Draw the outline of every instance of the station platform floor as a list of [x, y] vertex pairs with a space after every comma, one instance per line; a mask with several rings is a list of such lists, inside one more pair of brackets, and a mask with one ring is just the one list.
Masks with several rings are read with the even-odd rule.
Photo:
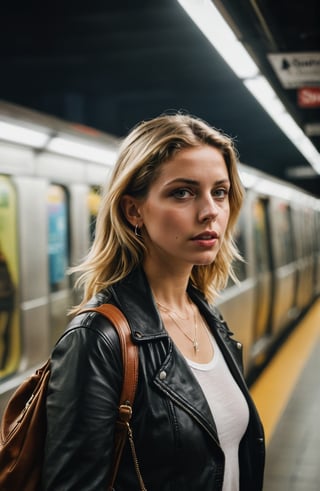
[[259, 412], [265, 429], [267, 447], [265, 477], [263, 491], [320, 491], [320, 330], [320, 299], [318, 299], [289, 336], [283, 346], [276, 354], [250, 390]]

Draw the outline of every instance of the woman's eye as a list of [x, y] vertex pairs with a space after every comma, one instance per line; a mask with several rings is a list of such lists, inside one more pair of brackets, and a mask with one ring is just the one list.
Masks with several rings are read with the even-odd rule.
[[172, 193], [175, 198], [182, 199], [192, 196], [193, 194], [191, 190], [185, 188], [181, 188], [176, 190]]
[[220, 188], [220, 189], [215, 190], [213, 194], [214, 194], [215, 197], [220, 198], [225, 198], [228, 194], [228, 190], [224, 188]]

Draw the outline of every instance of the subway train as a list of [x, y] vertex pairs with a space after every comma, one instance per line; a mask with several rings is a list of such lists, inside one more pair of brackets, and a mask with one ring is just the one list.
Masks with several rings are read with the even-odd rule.
[[[116, 158], [120, 140], [83, 126], [75, 125], [0, 101], [0, 413], [13, 390], [47, 358], [53, 345], [67, 324], [67, 310], [78, 300], [72, 277], [66, 274], [68, 266], [76, 264], [87, 252], [93, 236], [95, 219], [99, 205], [101, 188], [107, 180]], [[244, 347], [244, 367], [247, 378], [264, 362], [271, 350], [290, 326], [311, 304], [320, 291], [320, 201], [296, 188], [239, 163], [240, 173], [246, 192], [246, 198], [237, 226], [236, 241], [245, 261], [234, 264], [239, 283], [230, 282], [217, 300], [217, 305], [229, 326]]]

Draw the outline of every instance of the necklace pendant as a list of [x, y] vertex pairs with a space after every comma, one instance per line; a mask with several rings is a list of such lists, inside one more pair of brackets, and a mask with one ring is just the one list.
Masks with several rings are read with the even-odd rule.
[[195, 354], [199, 351], [199, 345], [197, 340], [194, 340], [193, 342], [193, 346]]

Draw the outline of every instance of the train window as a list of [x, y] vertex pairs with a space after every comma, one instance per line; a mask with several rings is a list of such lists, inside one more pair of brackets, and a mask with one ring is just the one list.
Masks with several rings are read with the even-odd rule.
[[291, 209], [287, 203], [281, 202], [277, 204], [277, 205], [272, 215], [277, 233], [275, 239], [277, 246], [277, 262], [278, 266], [282, 266], [291, 263], [294, 259], [294, 253], [293, 232], [293, 225], [292, 220]]
[[19, 282], [18, 249], [18, 242], [16, 226], [17, 220], [17, 206], [16, 191], [9, 178], [5, 176], [0, 176], [0, 378], [4, 377], [15, 371], [20, 357], [20, 345], [21, 341], [19, 311], [17, 303], [17, 286]]
[[302, 230], [304, 225], [303, 218], [303, 214], [301, 209], [295, 208], [292, 217], [293, 224], [294, 242], [294, 250], [295, 258], [297, 259], [303, 257], [304, 253], [303, 252], [303, 230]]
[[246, 279], [247, 275], [246, 260], [247, 262], [247, 253], [245, 241], [245, 218], [243, 209], [242, 208], [235, 230], [234, 235], [234, 239], [237, 247], [244, 261], [236, 260], [233, 266], [236, 275], [239, 281], [243, 281]]
[[319, 254], [320, 256], [320, 212], [316, 211], [314, 214], [314, 226], [313, 231], [314, 229], [313, 240], [313, 250], [316, 255]]
[[255, 262], [258, 273], [264, 273], [270, 269], [270, 258], [268, 253], [269, 249], [268, 234], [268, 228], [266, 212], [266, 207], [267, 203], [262, 200], [258, 200], [253, 203], [253, 228], [254, 234], [255, 256], [256, 254]]
[[304, 239], [305, 255], [310, 257], [313, 253], [313, 239], [314, 241], [313, 234], [313, 214], [309, 208], [307, 208], [304, 212], [304, 231], [303, 235]]
[[88, 194], [88, 198], [89, 220], [90, 220], [89, 231], [90, 243], [92, 243], [94, 236], [95, 231], [96, 219], [101, 200], [101, 187], [99, 186], [92, 186]]
[[[241, 256], [243, 260], [236, 259], [233, 264], [233, 269], [238, 280], [243, 282], [247, 277], [247, 270], [246, 266], [247, 260], [247, 254], [245, 240], [245, 220], [244, 213], [243, 209], [242, 209], [235, 228], [233, 236], [236, 245]], [[228, 278], [227, 289], [235, 284], [231, 277]]]
[[68, 281], [66, 275], [66, 269], [69, 264], [69, 248], [68, 225], [68, 202], [66, 190], [61, 186], [53, 184], [49, 186], [47, 197], [48, 221], [48, 246], [49, 268], [49, 274], [50, 288], [51, 292], [58, 291], [64, 289], [68, 286]]

